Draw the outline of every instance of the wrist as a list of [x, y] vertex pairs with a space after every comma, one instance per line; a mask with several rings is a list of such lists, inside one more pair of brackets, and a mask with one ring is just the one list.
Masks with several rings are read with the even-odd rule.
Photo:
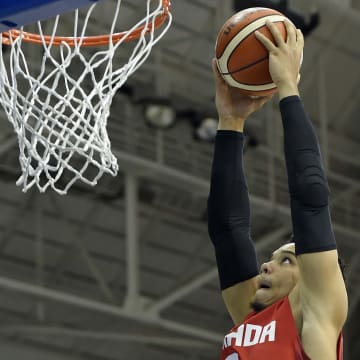
[[235, 117], [219, 117], [218, 130], [230, 130], [234, 131], [243, 132], [244, 128], [245, 121], [246, 119], [245, 118]]
[[282, 84], [284, 85], [279, 85], [278, 88], [279, 100], [281, 100], [286, 97], [291, 96], [299, 96], [299, 92], [298, 87], [296, 84]]

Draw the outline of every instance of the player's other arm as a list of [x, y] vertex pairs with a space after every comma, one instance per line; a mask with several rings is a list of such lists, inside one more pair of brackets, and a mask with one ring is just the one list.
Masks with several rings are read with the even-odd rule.
[[347, 313], [347, 296], [344, 281], [338, 262], [338, 255], [336, 243], [332, 227], [329, 206], [329, 189], [314, 128], [304, 110], [302, 103], [298, 97], [287, 97], [280, 102], [285, 139], [285, 155], [287, 166], [294, 237], [298, 262], [301, 271], [300, 288], [301, 301], [306, 315], [314, 316], [324, 322], [329, 321], [337, 337], [345, 321]]
[[338, 257], [334, 235], [332, 229], [328, 203], [329, 192], [326, 177], [324, 172], [317, 138], [313, 127], [305, 112], [301, 101], [298, 95], [297, 82], [301, 56], [304, 43], [302, 33], [287, 22], [287, 39], [285, 43], [275, 26], [267, 24], [275, 40], [276, 45], [260, 34], [256, 34], [258, 38], [269, 51], [270, 65], [270, 73], [279, 90], [280, 100], [280, 107], [284, 131], [284, 146], [291, 203], [291, 211], [295, 244], [301, 276], [300, 285], [300, 297], [305, 318], [311, 316], [321, 322], [324, 328], [331, 330], [338, 336], [338, 332], [344, 324], [347, 313], [347, 297], [344, 283], [338, 263]]
[[216, 104], [219, 115], [219, 122], [218, 131], [215, 141], [210, 190], [208, 202], [208, 227], [210, 237], [214, 245], [222, 293], [227, 309], [235, 324], [241, 323], [245, 316], [251, 311], [250, 303], [257, 288], [258, 265], [254, 246], [250, 238], [250, 214], [249, 197], [243, 169], [243, 143], [244, 139], [243, 130], [245, 120], [251, 113], [261, 107], [268, 98], [253, 100], [248, 97], [244, 97], [237, 89], [229, 87], [221, 77], [217, 70], [215, 61], [213, 67], [216, 86]]

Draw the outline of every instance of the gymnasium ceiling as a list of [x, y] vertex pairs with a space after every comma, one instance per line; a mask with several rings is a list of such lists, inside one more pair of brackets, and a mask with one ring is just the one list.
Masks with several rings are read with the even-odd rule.
[[[4, 115], [0, 123], [0, 320], [0, 340], [2, 356], [7, 359], [104, 360], [136, 359], [177, 360], [203, 360], [218, 359], [223, 335], [232, 325], [220, 297], [213, 251], [207, 235], [206, 200], [213, 145], [194, 141], [190, 123], [183, 118], [170, 130], [162, 132], [146, 127], [137, 99], [155, 94], [169, 97], [177, 111], [190, 110], [213, 114], [213, 85], [210, 65], [217, 31], [232, 11], [231, 2], [224, 0], [172, 0], [173, 23], [168, 33], [157, 46], [148, 60], [127, 83], [133, 89], [133, 98], [121, 93], [114, 98], [108, 127], [113, 149], [119, 161], [120, 173], [115, 179], [105, 176], [94, 189], [77, 183], [65, 197], [49, 192], [40, 195], [36, 190], [25, 194], [14, 184], [19, 175], [18, 148], [13, 132]], [[306, 39], [301, 85], [302, 97], [318, 131], [330, 182], [332, 218], [340, 252], [348, 264], [349, 319], [345, 329], [345, 360], [360, 359], [359, 325], [360, 307], [360, 227], [359, 223], [360, 187], [360, 127], [359, 123], [360, 103], [360, 0], [292, 1], [290, 7], [307, 17], [315, 6], [321, 17], [321, 23]], [[281, 138], [281, 129], [276, 101], [248, 121], [246, 132], [255, 140], [256, 146], [248, 146], [246, 154], [246, 164], [252, 204], [252, 234], [262, 261], [291, 234]], [[129, 23], [141, 10], [142, 0], [122, 1], [122, 8]], [[95, 31], [108, 31], [103, 19], [97, 19], [91, 23]]]

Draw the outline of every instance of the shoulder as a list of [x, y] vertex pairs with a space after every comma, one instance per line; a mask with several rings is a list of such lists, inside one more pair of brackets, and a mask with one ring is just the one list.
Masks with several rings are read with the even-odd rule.
[[235, 325], [241, 324], [244, 320], [252, 311], [251, 305], [251, 301], [252, 301], [258, 286], [258, 276], [256, 276], [244, 281], [236, 284], [226, 289], [222, 290], [222, 296], [229, 314], [230, 314], [234, 324]]
[[300, 273], [299, 283], [289, 295], [289, 302], [296, 322], [303, 347], [310, 358], [324, 358], [333, 359], [337, 350], [337, 346], [342, 329], [347, 317], [348, 301], [345, 285], [340, 267], [338, 261], [338, 254], [336, 249], [327, 251], [298, 255], [297, 257]]
[[346, 288], [338, 260], [338, 255], [337, 250], [331, 250], [327, 251], [297, 255], [298, 263], [300, 271], [299, 288], [298, 298], [301, 306], [304, 319], [308, 317], [315, 319], [324, 325], [334, 327], [339, 331], [343, 326], [347, 317], [348, 303]]

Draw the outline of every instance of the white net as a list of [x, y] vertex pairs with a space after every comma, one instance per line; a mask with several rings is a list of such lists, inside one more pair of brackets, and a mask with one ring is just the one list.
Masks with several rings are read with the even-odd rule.
[[[0, 46], [0, 101], [18, 137], [20, 151], [19, 158], [22, 174], [16, 183], [25, 191], [36, 185], [42, 193], [50, 187], [60, 194], [66, 194], [70, 187], [79, 180], [93, 187], [104, 173], [116, 176], [118, 169], [117, 160], [111, 150], [111, 146], [106, 127], [112, 100], [115, 94], [133, 72], [137, 70], [149, 55], [152, 47], [167, 31], [171, 23], [171, 15], [168, 14], [167, 21], [159, 30], [155, 30], [155, 19], [164, 12], [162, 1], [143, 0], [145, 16], [140, 20], [117, 42], [111, 41], [119, 22], [121, 0], [113, 0], [113, 19], [109, 32], [110, 36], [107, 45], [88, 48], [82, 44], [90, 29], [90, 20], [97, 3], [91, 6], [83, 15], [76, 10], [72, 20], [73, 37], [77, 38], [73, 47], [63, 40], [59, 46], [54, 46], [63, 16], [57, 16], [51, 24], [52, 28], [49, 37], [45, 36], [44, 23], [37, 22], [37, 31], [40, 36], [43, 52], [38, 62], [26, 51], [39, 45], [24, 42], [23, 28], [18, 37], [10, 36], [7, 40], [11, 44]], [[119, 53], [119, 47], [141, 26], [145, 26], [138, 39], [131, 41], [132, 47], [124, 62], [119, 65], [118, 58], [115, 65], [114, 57]], [[5, 35], [0, 34], [1, 44]]]

